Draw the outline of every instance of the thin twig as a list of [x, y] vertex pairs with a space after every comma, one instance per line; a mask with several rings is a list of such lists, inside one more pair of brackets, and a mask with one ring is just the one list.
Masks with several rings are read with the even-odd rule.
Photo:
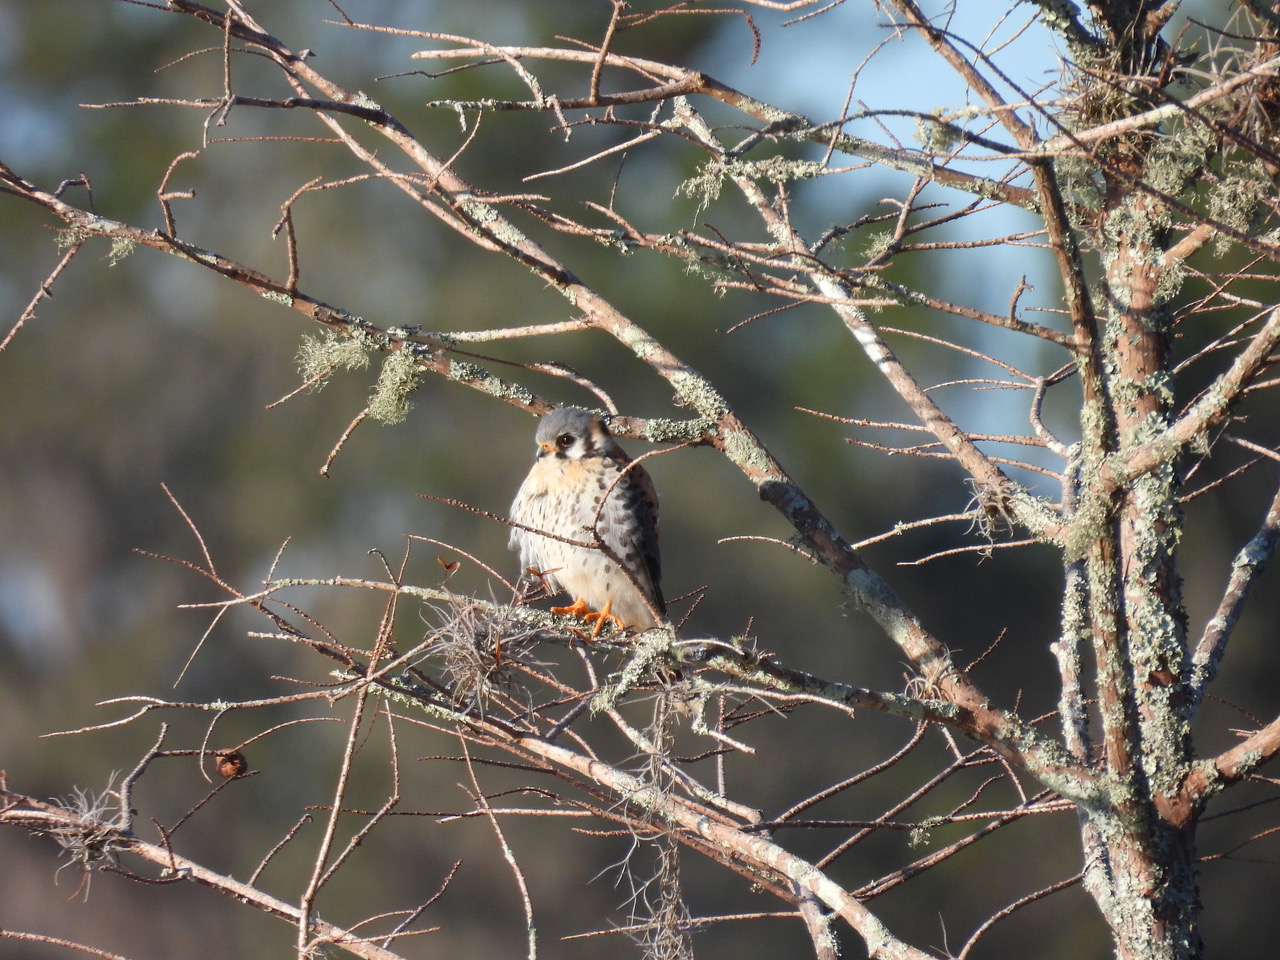
[[71, 243], [50, 274], [41, 284], [38, 291], [0, 343], [0, 354], [2, 354], [27, 321], [34, 317], [37, 308], [43, 300], [53, 295], [53, 284], [67, 267], [72, 259], [85, 243], [82, 238]]

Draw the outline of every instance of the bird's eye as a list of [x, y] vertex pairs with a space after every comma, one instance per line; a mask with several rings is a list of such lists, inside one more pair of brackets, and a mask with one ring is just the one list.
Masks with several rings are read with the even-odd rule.
[[573, 435], [568, 433], [566, 433], [559, 436], [556, 442], [558, 447], [563, 448], [567, 448], [573, 445], [575, 439]]

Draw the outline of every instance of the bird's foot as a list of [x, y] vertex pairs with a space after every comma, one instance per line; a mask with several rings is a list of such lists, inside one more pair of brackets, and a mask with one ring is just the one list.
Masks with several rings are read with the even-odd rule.
[[565, 616], [572, 616], [585, 619], [586, 615], [593, 613], [591, 609], [582, 598], [577, 598], [571, 606], [565, 606], [561, 607], [551, 606], [550, 611], [555, 614]]
[[612, 604], [611, 600], [606, 602], [602, 610], [598, 612], [592, 610], [582, 598], [577, 598], [572, 606], [564, 607], [551, 607], [551, 612], [558, 615], [569, 616], [574, 616], [594, 625], [589, 637], [582, 637], [589, 644], [593, 643], [600, 635], [606, 624], [611, 622], [619, 632], [625, 629], [625, 624], [617, 617], [610, 613]]
[[584, 614], [583, 619], [589, 622], [595, 621], [591, 636], [593, 641], [599, 636], [606, 623], [612, 622], [618, 632], [625, 630], [625, 624], [617, 617], [611, 614], [612, 601], [608, 600], [601, 611]]

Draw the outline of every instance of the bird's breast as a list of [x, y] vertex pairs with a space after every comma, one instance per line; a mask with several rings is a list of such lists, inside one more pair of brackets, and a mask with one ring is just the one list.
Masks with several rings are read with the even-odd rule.
[[525, 487], [530, 496], [544, 496], [571, 493], [586, 495], [594, 486], [602, 493], [607, 487], [616, 471], [611, 461], [589, 460], [571, 460], [548, 456], [536, 461], [528, 476]]

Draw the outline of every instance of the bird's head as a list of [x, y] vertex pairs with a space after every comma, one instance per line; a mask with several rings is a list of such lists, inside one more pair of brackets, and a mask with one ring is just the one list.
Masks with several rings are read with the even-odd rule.
[[576, 407], [563, 407], [544, 417], [540, 423], [535, 436], [538, 457], [551, 456], [574, 460], [610, 455], [616, 447], [616, 443], [598, 415]]

